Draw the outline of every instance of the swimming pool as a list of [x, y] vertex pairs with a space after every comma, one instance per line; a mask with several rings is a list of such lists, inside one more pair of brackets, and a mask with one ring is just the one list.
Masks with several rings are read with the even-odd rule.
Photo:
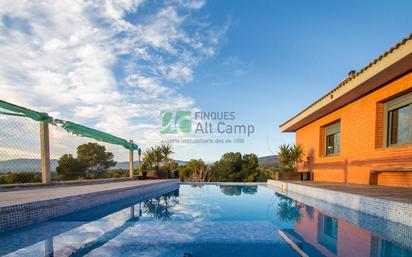
[[172, 191], [140, 202], [134, 197], [82, 211], [0, 234], [0, 255], [13, 256], [185, 256], [272, 256], [300, 256], [279, 234], [286, 236], [310, 256], [346, 256], [350, 257], [383, 256], [412, 256], [410, 237], [410, 227], [367, 215], [361, 214], [334, 206], [315, 204], [320, 208], [315, 208], [307, 203], [286, 197], [263, 184], [255, 185], [233, 185], [221, 184], [213, 185], [191, 184], [183, 184]]

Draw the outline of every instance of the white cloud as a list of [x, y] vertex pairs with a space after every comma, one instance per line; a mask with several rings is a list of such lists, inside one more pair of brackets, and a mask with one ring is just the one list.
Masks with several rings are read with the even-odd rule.
[[198, 1], [181, 1], [182, 4], [186, 7], [194, 9], [199, 9], [203, 7], [205, 3], [204, 1], [200, 0]]
[[195, 18], [192, 12], [204, 7], [204, 1], [175, 1], [149, 9], [142, 0], [126, 1], [25, 1], [0, 1], [0, 98], [4, 100], [39, 110], [62, 115], [58, 118], [67, 119], [100, 129], [127, 138], [133, 138], [139, 143], [148, 144], [160, 142], [160, 124], [159, 115], [161, 110], [186, 109], [190, 110], [195, 108], [195, 102], [191, 97], [185, 96], [177, 91], [178, 85], [192, 81], [194, 74], [193, 70], [200, 61], [211, 56], [227, 28], [216, 30], [203, 23], [187, 28], [185, 24]]

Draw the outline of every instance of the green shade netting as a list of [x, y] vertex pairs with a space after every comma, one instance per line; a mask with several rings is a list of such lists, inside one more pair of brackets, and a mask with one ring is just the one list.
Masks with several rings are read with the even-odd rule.
[[13, 104], [0, 100], [0, 108], [13, 112], [13, 113], [0, 112], [3, 114], [18, 116], [25, 116], [37, 121], [43, 121], [52, 122], [52, 118], [45, 113], [42, 113], [38, 112], [22, 107]]
[[65, 130], [71, 133], [84, 137], [92, 138], [101, 141], [113, 144], [121, 145], [127, 149], [133, 150], [137, 150], [138, 146], [135, 144], [131, 144], [126, 140], [112, 135], [101, 131], [90, 128], [68, 121], [61, 120], [52, 118], [45, 113], [38, 112], [22, 107], [0, 100], [0, 107], [11, 112], [0, 112], [2, 114], [17, 116], [21, 116], [28, 117], [34, 120], [39, 121], [45, 121], [53, 125], [58, 125], [62, 126]]
[[135, 144], [131, 144], [126, 140], [112, 135], [104, 132], [83, 126], [69, 121], [65, 121], [56, 119], [54, 120], [56, 124], [60, 124], [65, 130], [69, 132], [80, 136], [87, 137], [95, 139], [99, 141], [107, 142], [108, 143], [120, 145], [128, 149], [135, 150], [139, 149], [137, 148], [139, 147]]

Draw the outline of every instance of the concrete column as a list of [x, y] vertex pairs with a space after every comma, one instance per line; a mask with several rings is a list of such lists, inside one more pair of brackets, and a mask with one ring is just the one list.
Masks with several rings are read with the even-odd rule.
[[130, 219], [134, 218], [135, 216], [135, 206], [133, 205], [131, 206], [130, 207]]
[[50, 159], [50, 155], [49, 134], [49, 130], [48, 123], [44, 121], [40, 121], [40, 137], [41, 159], [42, 184], [47, 184], [51, 183]]
[[53, 237], [49, 237], [51, 238], [47, 238], [44, 242], [45, 244], [45, 256], [48, 257], [53, 257], [54, 255], [54, 254]]
[[138, 175], [142, 175], [142, 172], [141, 165], [142, 167], [141, 162], [141, 149], [139, 148], [137, 149], [138, 155], [138, 171], [139, 169]]
[[53, 257], [54, 255], [54, 254], [53, 237], [50, 237], [45, 240], [44, 241], [44, 256], [49, 257]]
[[[132, 178], [134, 177], [134, 162], [133, 153], [133, 149], [130, 149], [129, 152], [129, 177]], [[129, 140], [129, 144], [133, 144], [133, 140]]]

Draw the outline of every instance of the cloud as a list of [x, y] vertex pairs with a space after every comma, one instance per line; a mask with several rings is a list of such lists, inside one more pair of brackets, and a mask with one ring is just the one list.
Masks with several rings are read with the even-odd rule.
[[190, 109], [196, 108], [194, 99], [179, 92], [179, 86], [194, 79], [194, 70], [201, 61], [213, 55], [228, 26], [217, 29], [204, 22], [195, 22], [197, 10], [204, 6], [204, 1], [190, 0], [173, 1], [154, 7], [140, 0], [128, 1], [40, 1], [0, 1], [0, 85], [1, 99], [38, 110], [61, 115], [59, 118], [75, 121], [126, 138], [134, 138], [138, 143], [151, 144], [160, 142], [160, 124], [159, 115], [161, 110]]

